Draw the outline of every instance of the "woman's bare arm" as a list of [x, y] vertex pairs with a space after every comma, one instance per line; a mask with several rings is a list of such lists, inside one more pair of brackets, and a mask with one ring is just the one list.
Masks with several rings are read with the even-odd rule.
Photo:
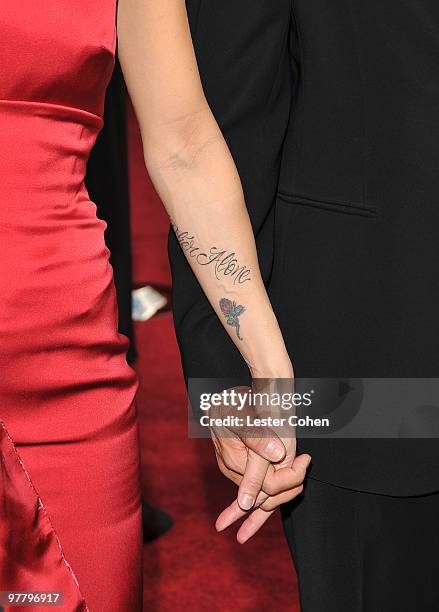
[[[174, 229], [189, 262], [211, 304], [247, 363], [254, 378], [290, 378], [293, 372], [280, 330], [273, 312], [260, 274], [254, 238], [244, 199], [241, 183], [232, 157], [204, 96], [191, 39], [184, 0], [119, 0], [118, 15], [119, 56], [128, 88], [140, 125], [146, 165], [152, 180], [170, 216]], [[300, 493], [309, 458], [303, 455], [295, 458], [295, 444], [293, 439], [281, 442], [272, 431], [268, 437], [242, 439], [238, 444], [228, 438], [217, 440], [216, 447], [220, 470], [239, 485], [238, 497], [221, 515], [217, 525], [219, 529], [231, 524], [252, 508], [250, 515], [241, 526], [237, 538], [242, 542], [252, 536], [266, 521], [275, 507]], [[272, 497], [260, 493], [264, 486]], [[276, 470], [270, 462], [276, 462]]]
[[152, 180], [167, 210], [178, 239], [195, 274], [217, 314], [246, 361], [254, 377], [291, 377], [292, 369], [278, 325], [261, 278], [253, 234], [246, 207], [240, 180], [232, 157], [204, 96], [190, 35], [184, 0], [119, 0], [118, 21], [119, 56], [130, 95], [134, 105], [141, 131], [146, 165]]

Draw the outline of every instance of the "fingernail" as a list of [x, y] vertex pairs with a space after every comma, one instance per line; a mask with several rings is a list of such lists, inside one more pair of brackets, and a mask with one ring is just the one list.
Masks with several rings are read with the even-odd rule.
[[306, 465], [306, 469], [308, 469], [309, 466], [312, 460], [312, 459], [310, 456], [309, 458]]
[[266, 453], [271, 456], [271, 458], [275, 461], [277, 461], [283, 458], [284, 454], [283, 448], [278, 445], [277, 443], [272, 440], [270, 440], [266, 446], [265, 449]]
[[244, 495], [240, 496], [239, 503], [240, 507], [244, 510], [248, 510], [251, 509], [254, 503], [254, 497], [248, 494], [242, 494]]

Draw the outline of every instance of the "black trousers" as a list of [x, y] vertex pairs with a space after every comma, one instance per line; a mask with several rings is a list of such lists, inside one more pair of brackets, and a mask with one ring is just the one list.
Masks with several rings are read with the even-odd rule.
[[415, 497], [393, 497], [349, 490], [308, 478], [304, 493], [299, 499], [283, 508], [284, 527], [292, 552], [298, 575], [300, 586], [301, 612], [437, 612], [439, 608], [439, 532], [437, 525], [439, 514], [439, 493]]

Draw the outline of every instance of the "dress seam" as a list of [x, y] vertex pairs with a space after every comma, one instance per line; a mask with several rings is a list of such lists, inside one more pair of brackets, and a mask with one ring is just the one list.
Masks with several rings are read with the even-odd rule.
[[101, 116], [84, 109], [72, 106], [43, 101], [36, 101], [13, 99], [6, 99], [0, 98], [0, 104], [9, 105], [13, 106], [14, 104], [19, 105], [28, 105], [36, 108], [40, 107], [44, 107], [58, 109], [62, 109], [66, 111], [71, 111], [88, 117], [103, 126], [103, 119]]

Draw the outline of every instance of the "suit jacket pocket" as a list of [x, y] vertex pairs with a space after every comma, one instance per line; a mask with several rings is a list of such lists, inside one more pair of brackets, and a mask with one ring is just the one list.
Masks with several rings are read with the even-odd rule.
[[306, 206], [337, 213], [347, 214], [373, 218], [377, 216], [378, 210], [375, 206], [369, 205], [365, 205], [361, 203], [352, 201], [345, 201], [333, 200], [329, 198], [313, 197], [296, 194], [284, 193], [279, 190], [278, 195], [279, 200], [295, 205]]

